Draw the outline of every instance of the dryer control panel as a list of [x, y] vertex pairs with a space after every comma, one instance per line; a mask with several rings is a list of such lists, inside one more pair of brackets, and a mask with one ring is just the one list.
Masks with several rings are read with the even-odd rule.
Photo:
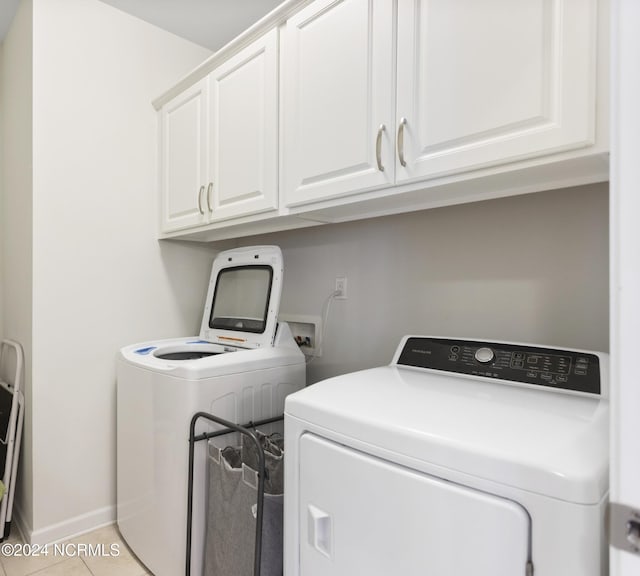
[[503, 380], [597, 395], [601, 394], [600, 363], [598, 356], [591, 353], [515, 344], [423, 337], [409, 337], [399, 355], [396, 364]]

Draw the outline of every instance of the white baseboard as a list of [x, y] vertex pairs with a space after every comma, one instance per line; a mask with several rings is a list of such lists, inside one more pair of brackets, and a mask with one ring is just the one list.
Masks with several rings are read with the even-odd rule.
[[66, 520], [65, 521], [35, 530], [26, 527], [19, 512], [14, 507], [13, 522], [18, 521], [19, 529], [26, 543], [42, 545], [50, 544], [66, 540], [114, 523], [116, 519], [116, 506], [109, 506], [98, 510]]

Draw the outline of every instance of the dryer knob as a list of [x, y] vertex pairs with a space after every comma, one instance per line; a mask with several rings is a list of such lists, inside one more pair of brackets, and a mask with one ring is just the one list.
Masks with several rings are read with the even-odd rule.
[[491, 362], [496, 357], [492, 349], [487, 347], [481, 347], [476, 351], [475, 356], [476, 361], [485, 364]]

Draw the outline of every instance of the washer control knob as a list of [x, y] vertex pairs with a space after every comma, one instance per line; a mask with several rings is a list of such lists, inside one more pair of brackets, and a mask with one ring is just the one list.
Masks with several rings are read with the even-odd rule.
[[487, 347], [481, 347], [476, 351], [475, 356], [476, 361], [485, 364], [490, 362], [496, 357], [492, 349]]

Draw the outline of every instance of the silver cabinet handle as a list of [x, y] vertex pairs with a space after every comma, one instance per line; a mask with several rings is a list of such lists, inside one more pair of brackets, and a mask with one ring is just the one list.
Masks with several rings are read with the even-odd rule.
[[198, 209], [201, 215], [204, 215], [204, 212], [202, 208], [202, 195], [204, 191], [204, 186], [201, 186], [198, 193], [197, 199]]
[[211, 195], [213, 188], [213, 182], [210, 182], [207, 189], [207, 204], [208, 210], [211, 214], [213, 211], [211, 203]]
[[404, 128], [407, 123], [407, 119], [403, 117], [400, 121], [397, 134], [397, 147], [398, 155], [401, 166], [406, 167], [406, 162], [404, 156]]
[[384, 124], [381, 124], [378, 129], [376, 141], [376, 158], [378, 170], [382, 172], [384, 171], [384, 167], [382, 164], [381, 151], [382, 141], [382, 137], [383, 133], [386, 129]]

